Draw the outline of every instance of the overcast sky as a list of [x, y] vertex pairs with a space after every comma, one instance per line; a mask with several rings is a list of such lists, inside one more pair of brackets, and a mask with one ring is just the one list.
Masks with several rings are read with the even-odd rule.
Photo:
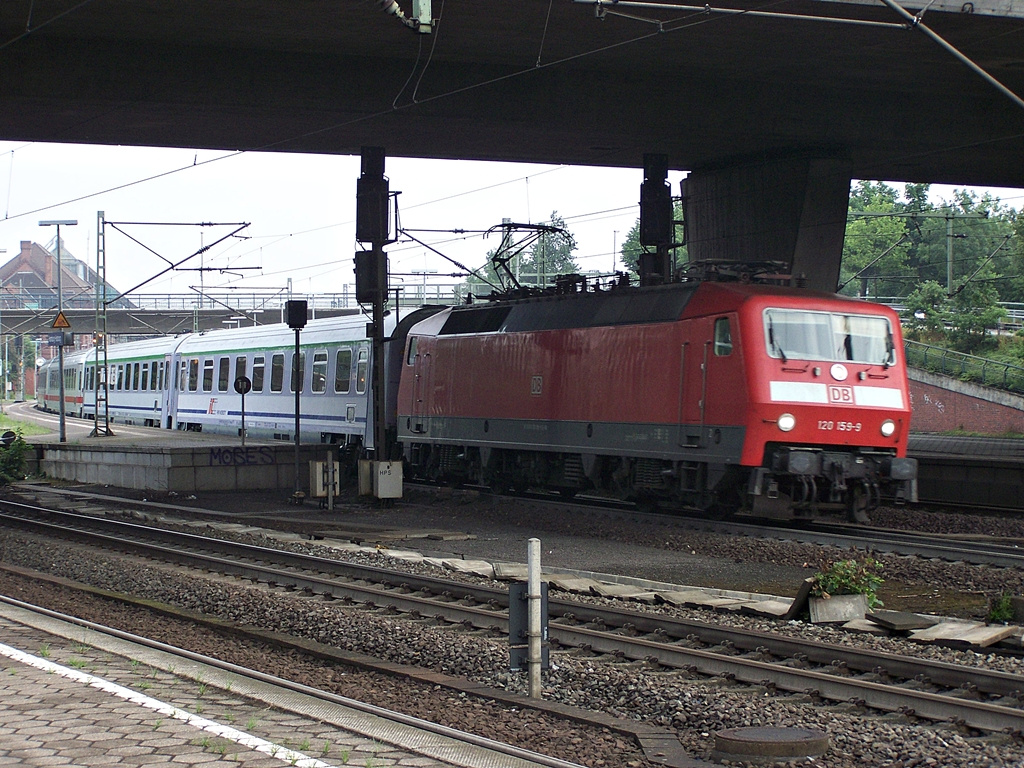
[[[206, 227], [121, 224], [106, 227], [107, 279], [122, 292], [150, 279], [140, 293], [190, 293], [191, 287], [284, 288], [291, 277], [296, 293], [332, 293], [353, 282], [355, 189], [361, 163], [357, 157], [0, 142], [0, 250], [0, 264], [18, 254], [22, 239], [48, 244], [55, 230], [38, 226], [40, 220], [78, 220], [78, 226], [60, 228], [65, 245], [75, 256], [96, 266], [97, 211], [104, 211], [107, 222], [216, 223]], [[500, 239], [496, 233], [485, 239], [477, 232], [500, 224], [503, 218], [526, 223], [541, 223], [557, 210], [577, 240], [576, 263], [584, 270], [612, 271], [613, 254], [637, 219], [642, 170], [387, 158], [385, 170], [392, 192], [399, 191], [400, 223], [416, 237], [467, 266], [477, 269]], [[401, 281], [457, 282], [462, 279], [446, 276], [459, 268], [415, 242], [400, 242], [388, 246], [393, 285]], [[227, 235], [245, 221], [250, 226], [185, 263], [180, 268], [214, 267], [225, 272], [173, 271], [152, 279], [173, 264]], [[1024, 190], [992, 189], [993, 193], [1018, 211], [1024, 204]], [[950, 199], [953, 187], [935, 187], [933, 200]], [[668, 177], [675, 196], [682, 173], [673, 172]]]

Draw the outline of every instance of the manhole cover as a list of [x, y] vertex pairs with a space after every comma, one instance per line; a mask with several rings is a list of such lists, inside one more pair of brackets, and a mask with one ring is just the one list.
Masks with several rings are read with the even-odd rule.
[[720, 731], [715, 734], [715, 748], [711, 757], [718, 762], [728, 760], [771, 765], [769, 764], [805, 759], [822, 755], [829, 749], [828, 735], [824, 732], [810, 729], [775, 727], [747, 727]]

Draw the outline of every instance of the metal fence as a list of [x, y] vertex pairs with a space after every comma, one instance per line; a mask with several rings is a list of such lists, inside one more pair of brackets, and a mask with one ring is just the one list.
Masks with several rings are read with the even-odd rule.
[[904, 347], [908, 364], [912, 366], [973, 382], [1017, 393], [1024, 394], [1024, 367], [989, 359], [905, 339]]

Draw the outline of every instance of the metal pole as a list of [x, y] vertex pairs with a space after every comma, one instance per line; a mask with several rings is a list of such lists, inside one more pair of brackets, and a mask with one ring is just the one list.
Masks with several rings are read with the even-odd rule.
[[[64, 368], [63, 331], [61, 331], [62, 337], [58, 350], [59, 388], [59, 442], [66, 442], [65, 384], [64, 379]], [[58, 308], [59, 312], [63, 312], [62, 272], [60, 224], [56, 224], [57, 248], [57, 276]]]
[[328, 452], [327, 459], [327, 486], [328, 510], [333, 511], [335, 506], [334, 497], [335, 469], [334, 450]]
[[[55, 226], [57, 245], [56, 253], [57, 269], [57, 284], [58, 306], [59, 315], [63, 314], [62, 266], [60, 226], [64, 225], [73, 226], [78, 224], [77, 220], [48, 220], [39, 222], [39, 226]], [[58, 347], [59, 391], [59, 442], [67, 442], [66, 432], [65, 391], [64, 376], [63, 329], [60, 329], [62, 334], [61, 343]]]
[[294, 464], [295, 468], [295, 500], [301, 499], [299, 466], [300, 468], [300, 394], [302, 386], [302, 372], [299, 367], [300, 363], [300, 328], [295, 328], [295, 348], [293, 360], [293, 384], [295, 388], [295, 438], [294, 442], [295, 448]]
[[953, 212], [951, 211], [946, 215], [947, 233], [947, 295], [952, 297], [953, 267]]
[[541, 698], [542, 693], [541, 680], [542, 657], [541, 598], [541, 585], [540, 540], [532, 537], [528, 542], [528, 600], [529, 606], [527, 632], [528, 638], [528, 654], [529, 694], [530, 698]]

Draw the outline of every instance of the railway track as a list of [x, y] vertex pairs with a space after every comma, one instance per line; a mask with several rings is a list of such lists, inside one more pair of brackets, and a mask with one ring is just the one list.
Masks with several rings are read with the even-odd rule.
[[733, 522], [729, 521], [693, 521], [695, 527], [731, 535], [782, 539], [854, 550], [864, 550], [948, 561], [1007, 568], [1024, 568], [1024, 548], [1015, 543], [948, 536], [876, 529], [861, 525], [812, 522], [778, 524]]
[[564, 507], [568, 504], [578, 504], [589, 512], [599, 511], [612, 516], [625, 516], [662, 525], [679, 526], [733, 536], [777, 539], [854, 550], [862, 550], [995, 567], [1024, 569], [1024, 540], [1005, 541], [997, 538], [981, 537], [960, 537], [953, 534], [915, 533], [906, 531], [879, 529], [864, 525], [813, 521], [768, 522], [710, 519], [702, 517], [639, 511], [633, 507], [623, 508], [623, 504], [589, 499], [570, 502], [545, 496], [528, 496], [531, 503]]
[[[48, 609], [0, 595], [0, 605], [16, 609], [13, 620], [27, 627], [43, 628], [45, 632], [59, 632], [58, 638], [73, 638], [81, 649], [93, 645], [109, 659], [122, 655], [121, 666], [137, 667], [143, 655], [162, 670], [205, 682], [224, 672], [223, 679], [216, 682], [228, 690], [268, 704], [287, 705], [288, 693], [301, 694], [304, 706], [323, 716], [337, 708], [344, 708], [343, 717], [350, 723], [357, 722], [359, 712], [390, 724], [388, 732], [408, 739], [407, 733], [414, 731], [413, 739], [421, 746], [433, 740], [446, 742], [442, 748], [457, 754], [462, 744], [486, 750], [488, 760], [506, 758], [509, 765], [526, 765], [549, 768], [585, 768], [578, 764], [405, 714], [327, 691], [252, 668]], [[310, 764], [316, 762], [300, 752], [281, 748], [281, 762]], [[215, 732], [222, 733], [228, 729], [222, 724]], [[292, 717], [301, 724], [300, 718], [293, 713]], [[474, 754], [465, 758], [473, 762]], [[273, 756], [276, 751], [264, 750]]]
[[[956, 723], [984, 732], [1024, 733], [1024, 676], [804, 640], [770, 633], [726, 628], [707, 623], [551, 597], [549, 601], [551, 642], [554, 648], [574, 648], [779, 690], [807, 694], [830, 701], [850, 702], [876, 710], [901, 713], [931, 720]], [[66, 538], [307, 593], [507, 635], [508, 590], [487, 584], [470, 584], [217, 539], [72, 512], [4, 502], [3, 523], [43, 533], [48, 537]]]

